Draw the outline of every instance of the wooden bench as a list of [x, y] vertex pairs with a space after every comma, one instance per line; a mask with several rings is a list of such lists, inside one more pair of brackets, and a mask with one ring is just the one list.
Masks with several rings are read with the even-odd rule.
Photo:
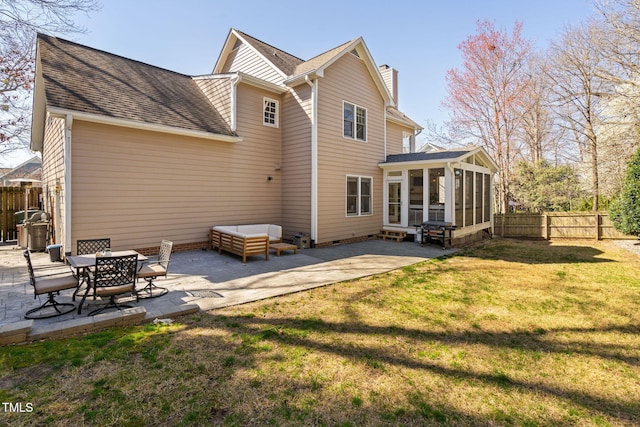
[[382, 229], [384, 230], [381, 230], [380, 234], [377, 235], [378, 239], [387, 240], [396, 240], [394, 241], [399, 242], [403, 241], [406, 236], [407, 233], [403, 231], [386, 230]]

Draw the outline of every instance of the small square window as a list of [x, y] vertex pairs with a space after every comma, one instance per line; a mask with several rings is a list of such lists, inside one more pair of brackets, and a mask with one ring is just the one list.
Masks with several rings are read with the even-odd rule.
[[263, 123], [265, 126], [278, 127], [278, 102], [279, 101], [264, 97], [263, 102]]

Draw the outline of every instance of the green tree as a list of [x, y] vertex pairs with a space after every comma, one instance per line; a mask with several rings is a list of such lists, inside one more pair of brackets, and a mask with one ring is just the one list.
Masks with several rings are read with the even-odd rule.
[[537, 212], [550, 211], [567, 211], [574, 209], [574, 204], [581, 196], [579, 181], [573, 168], [567, 165], [553, 165], [544, 160], [533, 163], [521, 162], [516, 166], [512, 183], [512, 196], [521, 209]]
[[610, 218], [616, 230], [628, 235], [635, 235], [640, 237], [640, 149], [638, 149], [628, 164], [624, 184], [620, 195], [612, 202], [609, 210]]

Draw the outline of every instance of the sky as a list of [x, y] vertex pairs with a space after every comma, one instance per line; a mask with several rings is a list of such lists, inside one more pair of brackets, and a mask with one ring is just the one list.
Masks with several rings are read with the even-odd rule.
[[[320, 2], [247, 0], [225, 1], [199, 0], [102, 0], [102, 9], [87, 16], [82, 14], [73, 17], [75, 22], [86, 29], [85, 33], [61, 35], [66, 39], [88, 46], [188, 75], [203, 75], [211, 72], [231, 28], [237, 29], [300, 58], [306, 60], [348, 41], [362, 36], [376, 63], [389, 65], [399, 71], [399, 109], [424, 127], [428, 120], [440, 125], [448, 119], [448, 114], [440, 105], [447, 92], [445, 76], [449, 69], [460, 67], [462, 59], [457, 46], [470, 35], [475, 34], [477, 20], [487, 19], [510, 33], [516, 20], [523, 22], [523, 35], [542, 50], [568, 26], [576, 25], [595, 14], [591, 0], [368, 0], [325, 0]], [[21, 159], [0, 159], [0, 165], [17, 164]], [[418, 145], [426, 142], [418, 136]]]

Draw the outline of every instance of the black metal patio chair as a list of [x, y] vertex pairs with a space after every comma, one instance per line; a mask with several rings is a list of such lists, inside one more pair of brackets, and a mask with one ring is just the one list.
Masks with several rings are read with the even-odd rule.
[[40, 306], [36, 308], [28, 310], [25, 314], [25, 318], [30, 319], [44, 319], [62, 315], [70, 312], [75, 309], [75, 305], [71, 303], [62, 303], [57, 301], [53, 295], [63, 290], [76, 288], [78, 283], [76, 278], [71, 274], [64, 274], [56, 277], [36, 278], [34, 272], [29, 250], [24, 250], [24, 257], [26, 258], [30, 279], [30, 283], [34, 289], [34, 299], [40, 295], [47, 294], [47, 301]]
[[107, 304], [90, 312], [90, 316], [100, 313], [109, 308], [115, 308], [119, 310], [123, 308], [131, 308], [131, 305], [121, 304], [116, 300], [117, 296], [129, 293], [137, 299], [135, 292], [135, 286], [137, 270], [138, 254], [131, 255], [96, 257], [95, 265], [92, 270], [86, 271], [88, 288], [78, 307], [78, 314], [81, 314], [82, 305], [91, 289], [96, 297], [109, 298]]
[[[76, 254], [79, 255], [95, 254], [99, 252], [105, 252], [106, 248], [110, 248], [111, 242], [110, 238], [99, 238], [95, 239], [81, 239], [77, 240]], [[78, 280], [77, 283], [77, 288], [72, 297], [73, 301], [80, 290], [85, 282], [84, 272], [74, 272], [74, 274]]]

